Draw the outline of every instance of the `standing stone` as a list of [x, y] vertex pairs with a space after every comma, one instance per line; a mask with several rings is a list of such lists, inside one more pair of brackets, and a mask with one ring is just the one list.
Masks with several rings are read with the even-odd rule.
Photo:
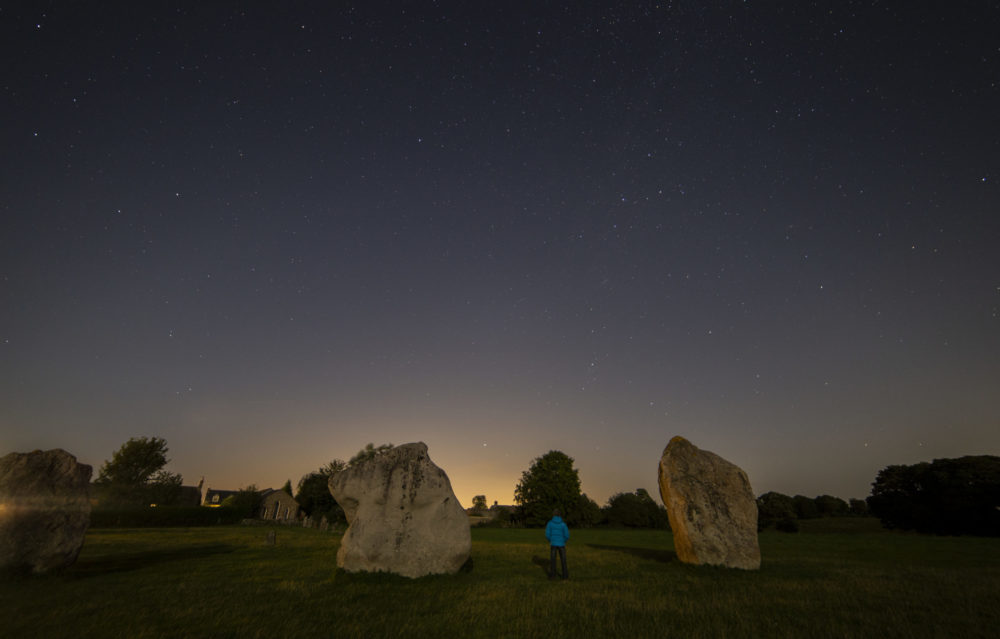
[[471, 545], [470, 528], [466, 514], [456, 498], [447, 475], [430, 460], [426, 444], [421, 442], [398, 446], [352, 465], [329, 479], [330, 492], [344, 510], [349, 526], [343, 536], [337, 556], [337, 565], [348, 572], [389, 572], [412, 578], [430, 574], [456, 573], [470, 557]]
[[90, 520], [89, 483], [92, 472], [92, 466], [77, 463], [74, 456], [60, 449], [45, 451], [38, 450], [28, 453], [12, 453], [0, 458], [0, 569], [40, 573], [72, 565], [79, 555]]
[[664, 451], [659, 464], [659, 484], [661, 497], [666, 507], [674, 539], [675, 550], [680, 560], [686, 563], [715, 565], [746, 569], [758, 569], [761, 561], [757, 535], [757, 507], [748, 477], [744, 471], [716, 454], [699, 449], [682, 437], [677, 436], [671, 439]]

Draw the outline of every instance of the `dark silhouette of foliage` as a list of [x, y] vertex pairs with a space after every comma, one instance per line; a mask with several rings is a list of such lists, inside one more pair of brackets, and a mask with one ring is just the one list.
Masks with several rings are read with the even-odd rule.
[[830, 517], [846, 516], [851, 512], [848, 503], [842, 499], [829, 495], [819, 495], [814, 500], [819, 516]]
[[[758, 530], [763, 530], [772, 526], [776, 526], [780, 523], [797, 520], [797, 515], [793, 498], [787, 495], [771, 491], [758, 497], [756, 501], [758, 509]], [[797, 531], [797, 521], [795, 525]], [[786, 523], [784, 527], [789, 527]]]
[[145, 487], [147, 499], [150, 504], [155, 504], [158, 506], [169, 506], [177, 504], [181, 493], [182, 483], [182, 478], [180, 474], [173, 473], [163, 470], [159, 470], [151, 476]]
[[241, 488], [237, 493], [226, 498], [221, 505], [222, 508], [229, 508], [238, 513], [241, 518], [258, 518], [263, 499], [256, 485], [252, 484], [244, 488]]
[[941, 534], [964, 534], [1000, 536], [1000, 456], [964, 456], [954, 459], [937, 459], [930, 463], [925, 462], [912, 465], [891, 465], [879, 471], [867, 502], [871, 513], [879, 518], [886, 528]]
[[522, 473], [522, 477], [515, 490], [515, 501], [519, 508], [521, 518], [526, 526], [542, 526], [551, 518], [553, 510], [558, 508], [562, 513], [563, 519], [571, 526], [579, 524], [580, 481], [578, 471], [573, 465], [574, 460], [560, 451], [553, 450], [534, 460], [529, 469]]
[[164, 471], [163, 467], [168, 463], [166, 440], [156, 437], [131, 438], [116, 451], [101, 467], [95, 483], [98, 487], [96, 494], [102, 507], [126, 507], [147, 506], [151, 504], [170, 505], [176, 503], [180, 495], [182, 479], [180, 475]]
[[169, 461], [166, 456], [168, 450], [165, 439], [155, 437], [131, 438], [114, 453], [111, 460], [105, 461], [100, 470], [96, 483], [102, 483], [132, 485], [141, 485], [146, 483], [154, 474], [165, 466]]
[[851, 498], [849, 501], [849, 510], [851, 515], [856, 516], [865, 516], [869, 515], [868, 505], [866, 501], [861, 499]]
[[342, 460], [334, 459], [323, 467], [302, 477], [298, 484], [298, 488], [295, 498], [306, 515], [318, 520], [325, 516], [329, 522], [346, 521], [343, 510], [331, 494], [328, 486], [330, 477], [344, 469], [347, 464]]
[[283, 491], [290, 496], [293, 496], [292, 487], [290, 479], [288, 479], [281, 489]]
[[578, 501], [578, 507], [576, 517], [575, 525], [583, 527], [591, 527], [601, 524], [606, 519], [603, 511], [597, 503], [584, 493], [582, 493]]
[[797, 519], [810, 519], [817, 518], [821, 515], [814, 499], [801, 495], [795, 495], [792, 499]]
[[779, 532], [794, 533], [799, 532], [799, 523], [797, 519], [793, 517], [786, 517], [776, 522], [775, 527]]
[[617, 493], [610, 498], [604, 511], [608, 525], [635, 528], [669, 528], [668, 518], [665, 510], [654, 501], [645, 489], [640, 488], [633, 493]]
[[485, 513], [488, 509], [486, 497], [485, 495], [477, 495], [473, 497], [472, 504], [472, 508], [474, 512], [481, 513]]

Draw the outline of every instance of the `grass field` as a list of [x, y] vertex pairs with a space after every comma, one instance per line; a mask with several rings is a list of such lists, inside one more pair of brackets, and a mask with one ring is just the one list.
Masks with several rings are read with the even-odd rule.
[[571, 580], [551, 582], [545, 578], [548, 550], [540, 530], [473, 529], [473, 569], [465, 573], [412, 580], [386, 575], [352, 575], [334, 570], [339, 536], [308, 529], [278, 527], [276, 545], [266, 545], [267, 528], [238, 526], [182, 529], [91, 530], [78, 563], [64, 574], [0, 581], [1, 637], [386, 637], [785, 637], [1000, 637], [1000, 539], [931, 537], [884, 532], [873, 519], [809, 520], [798, 535], [766, 531], [760, 537], [764, 565], [756, 572], [684, 565], [675, 558], [670, 533], [657, 531], [575, 530], [568, 548]]

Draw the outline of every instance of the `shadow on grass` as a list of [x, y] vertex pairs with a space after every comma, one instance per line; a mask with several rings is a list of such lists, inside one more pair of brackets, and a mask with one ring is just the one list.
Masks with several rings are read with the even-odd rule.
[[234, 552], [236, 548], [227, 544], [209, 544], [199, 546], [139, 552], [103, 555], [98, 557], [78, 560], [66, 573], [67, 578], [88, 578], [113, 573], [126, 572], [164, 563], [203, 558], [214, 555]]
[[418, 577], [408, 577], [386, 571], [357, 571], [353, 572], [347, 571], [340, 567], [336, 568], [334, 575], [335, 579], [343, 583], [370, 584], [382, 584], [386, 583], [407, 584], [424, 581], [429, 582], [436, 580], [446, 580], [456, 576], [472, 573], [474, 568], [474, 560], [471, 554], [455, 574], [441, 573], [429, 574]]
[[588, 547], [598, 550], [607, 550], [619, 552], [639, 557], [639, 558], [665, 563], [675, 562], [677, 558], [676, 553], [672, 551], [657, 549], [594, 544], [587, 544]]
[[535, 565], [540, 567], [546, 577], [550, 576], [550, 559], [544, 558], [537, 555], [532, 556], [532, 563]]

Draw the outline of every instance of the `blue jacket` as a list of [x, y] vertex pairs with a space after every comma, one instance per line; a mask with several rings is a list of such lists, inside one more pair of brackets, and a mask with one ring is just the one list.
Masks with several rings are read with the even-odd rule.
[[555, 516], [546, 524], [545, 535], [551, 546], [564, 547], [570, 536], [569, 530], [567, 526], [559, 516]]

